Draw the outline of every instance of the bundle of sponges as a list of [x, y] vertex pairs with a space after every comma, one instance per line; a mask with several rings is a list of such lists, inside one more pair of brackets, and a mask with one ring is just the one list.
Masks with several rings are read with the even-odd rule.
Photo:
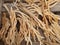
[[[7, 12], [8, 13], [3, 12], [2, 16], [3, 14], [2, 19], [2, 27], [0, 31], [0, 37], [5, 43], [5, 45], [22, 45], [22, 44], [24, 42], [26, 43], [24, 44], [23, 45], [33, 45], [33, 42], [39, 42], [40, 44], [41, 45], [59, 45], [60, 43], [60, 25], [58, 24], [58, 20], [60, 20], [60, 16], [53, 14], [49, 9], [49, 5], [46, 4], [50, 4], [45, 0], [38, 0], [41, 2], [34, 2], [35, 1], [33, 0], [33, 3], [32, 1], [31, 1], [32, 3], [29, 2], [30, 0], [28, 1], [29, 0], [25, 0], [26, 2], [19, 1], [21, 2], [18, 3], [17, 1], [11, 4], [5, 4], [3, 5], [5, 8]], [[39, 3], [41, 5], [39, 8], [39, 5], [35, 3]]]

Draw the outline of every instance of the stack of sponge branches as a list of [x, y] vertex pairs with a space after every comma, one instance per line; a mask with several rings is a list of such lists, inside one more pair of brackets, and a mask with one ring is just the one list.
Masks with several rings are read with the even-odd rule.
[[[5, 45], [21, 45], [24, 41], [25, 44], [22, 45], [24, 45], [33, 45], [33, 42], [39, 42], [40, 44], [41, 45], [60, 45], [60, 26], [58, 22], [60, 20], [60, 16], [53, 14], [50, 10], [51, 7], [54, 6], [57, 1], [58, 0], [54, 0], [52, 3], [52, 0], [16, 0], [16, 1], [10, 4], [6, 3], [7, 4], [3, 4], [3, 7], [6, 9], [7, 13], [5, 12], [2, 13], [2, 28], [0, 30], [0, 39], [2, 39], [4, 41]], [[52, 4], [53, 3], [55, 4]]]

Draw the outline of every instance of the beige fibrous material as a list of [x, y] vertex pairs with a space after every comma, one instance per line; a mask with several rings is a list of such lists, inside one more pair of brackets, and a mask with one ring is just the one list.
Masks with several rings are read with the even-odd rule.
[[[60, 21], [60, 16], [53, 14], [50, 10], [51, 4], [50, 6], [50, 4], [54, 2], [55, 1], [56, 1], [58, 0], [53, 0], [53, 1], [53, 2], [52, 1], [52, 0], [37, 0], [38, 1], [34, 0], [36, 1], [32, 0], [26, 0], [20, 1], [22, 0], [15, 0], [17, 1], [12, 3], [14, 4], [3, 4], [3, 5], [5, 8], [7, 12], [8, 13], [3, 13], [2, 16], [3, 16], [2, 19], [2, 27], [0, 31], [0, 39], [4, 39], [3, 40], [5, 43], [5, 45], [22, 45], [22, 44], [24, 41], [26, 45], [30, 45], [28, 44], [33, 45], [33, 42], [39, 42], [40, 44], [41, 45], [60, 45], [60, 25], [58, 23], [59, 19]], [[53, 6], [55, 5], [52, 4], [52, 5]], [[26, 2], [23, 2], [24, 1]]]

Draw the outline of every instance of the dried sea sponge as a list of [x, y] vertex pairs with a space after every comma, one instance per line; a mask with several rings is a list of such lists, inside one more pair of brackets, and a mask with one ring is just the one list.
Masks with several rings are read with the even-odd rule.
[[[60, 25], [58, 24], [58, 20], [60, 20], [60, 16], [54, 14], [48, 9], [50, 8], [49, 5], [46, 4], [49, 4], [48, 1], [44, 0], [40, 0], [40, 3], [38, 3], [42, 5], [40, 7], [36, 4], [34, 2], [30, 3], [29, 1], [33, 1], [31, 0], [27, 1], [29, 0], [25, 0], [27, 3], [24, 3], [20, 1], [18, 4], [17, 1], [12, 4], [3, 4], [3, 5], [7, 11], [7, 13], [3, 13], [2, 16], [3, 14], [2, 21], [2, 27], [0, 31], [0, 38], [4, 40], [2, 41], [5, 41], [5, 45], [23, 45], [21, 43], [25, 42], [25, 45], [33, 45], [33, 42], [39, 42], [40, 44], [41, 45], [59, 45], [60, 43], [60, 27], [59, 29]], [[27, 4], [28, 2], [30, 4]]]

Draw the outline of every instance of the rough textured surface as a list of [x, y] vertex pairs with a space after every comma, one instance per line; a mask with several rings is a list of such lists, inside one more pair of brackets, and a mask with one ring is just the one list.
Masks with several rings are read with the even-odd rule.
[[53, 8], [52, 6], [51, 11], [56, 12], [60, 12], [60, 3], [57, 3]]

